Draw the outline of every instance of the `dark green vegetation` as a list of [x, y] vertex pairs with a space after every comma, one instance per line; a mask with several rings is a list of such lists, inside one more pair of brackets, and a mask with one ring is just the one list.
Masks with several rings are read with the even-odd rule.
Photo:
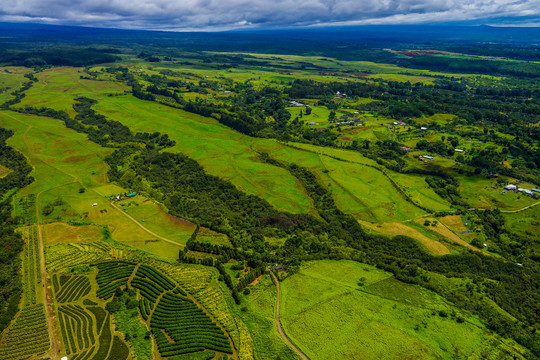
[[[0, 114], [1, 125], [17, 131], [12, 144], [25, 154], [37, 173], [55, 180], [29, 186], [31, 169], [23, 157], [5, 144], [7, 156], [0, 164], [11, 171], [0, 179], [6, 194], [6, 223], [28, 224], [38, 211], [37, 225], [47, 229], [46, 266], [51, 275], [64, 353], [79, 359], [150, 359], [153, 345], [161, 357], [180, 358], [186, 354], [235, 358], [268, 357], [287, 354], [272, 327], [272, 310], [262, 300], [276, 301], [268, 289], [267, 265], [283, 264], [285, 284], [294, 283], [306, 276], [322, 294], [343, 286], [337, 293], [350, 294], [350, 286], [361, 288], [361, 300], [387, 296], [386, 301], [403, 301], [388, 285], [372, 285], [369, 270], [354, 270], [362, 277], [344, 285], [309, 272], [304, 265], [312, 259], [329, 265], [318, 272], [330, 272], [335, 260], [348, 260], [377, 267], [395, 286], [436, 299], [437, 307], [425, 306], [408, 320], [380, 321], [381, 327], [403, 327], [400, 336], [414, 336], [409, 322], [415, 320], [419, 339], [437, 338], [435, 326], [440, 323], [456, 331], [478, 331], [510, 339], [505, 353], [532, 358], [540, 356], [540, 245], [536, 230], [537, 194], [501, 190], [510, 183], [529, 190], [540, 183], [540, 90], [535, 75], [539, 64], [500, 59], [479, 58], [440, 52], [431, 57], [398, 49], [372, 51], [372, 57], [402, 66], [311, 56], [210, 53], [173, 53], [171, 49], [150, 48], [126, 50], [117, 64], [80, 68], [27, 68], [11, 86]], [[339, 319], [322, 320], [303, 312], [302, 299], [313, 298], [308, 289], [296, 298], [285, 285], [284, 298], [297, 300], [284, 309], [309, 326], [338, 325]], [[18, 254], [22, 246], [11, 225], [7, 261], [12, 264], [12, 316], [19, 300]], [[178, 243], [158, 227], [144, 228], [158, 212], [164, 213], [162, 224], [186, 222], [188, 242]], [[35, 228], [27, 227], [24, 278], [36, 278]], [[85, 169], [86, 154], [78, 147], [50, 151], [46, 145], [70, 140], [91, 150], [100, 159]], [[422, 345], [407, 338], [413, 347], [450, 357], [452, 340]], [[303, 330], [285, 320], [284, 327], [306, 347], [318, 346], [318, 339], [297, 335]], [[133, 249], [176, 258], [182, 264], [164, 264]], [[25, 303], [34, 304], [35, 283], [25, 283]], [[335, 307], [353, 308], [358, 301], [342, 300]], [[531, 57], [525, 49], [517, 49], [514, 58]], [[385, 302], [380, 308], [391, 313], [400, 313]], [[54, 131], [39, 128], [48, 122], [56, 127]], [[20, 199], [11, 199], [18, 187], [22, 189]], [[153, 212], [139, 210], [154, 202]], [[492, 340], [478, 336], [476, 345]], [[343, 353], [338, 351], [327, 356], [337, 358]], [[472, 75], [486, 70], [490, 76]], [[113, 323], [124, 339], [113, 332]], [[132, 200], [124, 194], [138, 193]], [[462, 352], [473, 353], [466, 345]]]
[[[107, 304], [106, 309], [113, 314], [121, 310], [124, 303], [127, 309], [138, 308], [145, 322], [150, 318], [149, 325], [158, 347], [161, 356], [168, 357], [189, 353], [197, 353], [207, 349], [227, 353], [232, 353], [230, 340], [209, 316], [189, 298], [186, 293], [168, 278], [155, 269], [147, 265], [141, 264], [133, 277], [134, 265], [123, 262], [104, 262], [96, 265], [99, 269], [96, 279], [100, 287], [96, 294], [103, 298], [108, 298], [115, 294], [115, 298]], [[130, 286], [139, 291], [140, 300], [135, 299], [136, 291], [129, 290], [123, 291], [119, 288], [128, 286], [128, 278]], [[128, 291], [128, 298], [121, 295]]]
[[[17, 311], [22, 289], [20, 273], [19, 270], [21, 265], [19, 254], [23, 247], [23, 243], [20, 236], [14, 232], [15, 226], [12, 220], [11, 214], [12, 210], [11, 199], [15, 190], [23, 187], [34, 181], [29, 175], [32, 170], [23, 155], [16, 151], [6, 144], [6, 140], [13, 135], [13, 132], [0, 127], [0, 164], [11, 170], [8, 174], [0, 179], [0, 272], [2, 275], [2, 283], [3, 295], [0, 299], [0, 329], [4, 329], [9, 323]], [[35, 296], [35, 293], [29, 292], [30, 299]], [[26, 268], [29, 273], [34, 269]], [[35, 287], [35, 285], [29, 284], [26, 286]]]

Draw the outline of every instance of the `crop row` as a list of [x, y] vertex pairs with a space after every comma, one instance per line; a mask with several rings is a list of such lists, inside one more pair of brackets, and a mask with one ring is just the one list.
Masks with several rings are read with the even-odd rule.
[[137, 271], [136, 275], [140, 277], [145, 277], [151, 280], [166, 290], [172, 290], [176, 285], [169, 278], [165, 276], [160, 272], [155, 269], [154, 268], [144, 264], [142, 264]]
[[96, 327], [97, 333], [100, 333], [102, 327], [107, 315], [106, 311], [102, 308], [97, 306], [92, 306], [94, 307], [88, 307], [87, 309], [93, 314], [96, 319]]
[[37, 228], [33, 226], [30, 228], [26, 228], [23, 235], [25, 240], [24, 255], [24, 266], [25, 300], [25, 304], [28, 305], [36, 304], [36, 285], [37, 281], [36, 272], [36, 265], [39, 264], [39, 248], [37, 232]]
[[97, 276], [96, 277], [97, 282], [100, 287], [107, 284], [112, 281], [124, 278], [130, 277], [134, 270], [134, 266], [120, 266], [116, 267], [108, 267], [104, 269], [100, 268]]
[[71, 276], [70, 281], [64, 284], [61, 289], [57, 296], [57, 301], [61, 303], [76, 301], [81, 297], [86, 295], [91, 291], [91, 286], [89, 280], [86, 276]]
[[110, 315], [107, 315], [105, 319], [104, 325], [99, 337], [99, 346], [98, 350], [92, 359], [95, 360], [101, 360], [106, 359], [110, 349], [112, 340], [112, 336], [110, 326]]
[[153, 304], [157, 301], [157, 299], [161, 294], [164, 290], [156, 285], [152, 282], [142, 278], [134, 277], [131, 282], [132, 287], [139, 289], [141, 296], [147, 299]]
[[50, 345], [47, 324], [43, 304], [39, 304], [26, 307], [22, 309], [14, 322], [6, 331], [4, 336], [0, 342], [0, 360], [21, 360], [40, 355], [46, 351]]
[[[190, 299], [178, 295], [167, 291], [162, 297], [154, 310], [150, 324], [151, 327], [157, 335], [156, 340], [161, 355], [165, 357], [192, 352], [201, 351], [200, 349], [208, 349], [228, 353], [232, 353], [231, 347], [228, 337], [224, 334], [223, 330], [216, 325], [209, 316]], [[162, 335], [167, 339], [158, 329], [164, 330], [174, 342], [164, 341]]]
[[78, 341], [79, 349], [87, 348], [95, 343], [94, 332], [94, 320], [82, 307], [78, 306], [69, 305], [59, 306], [59, 311], [65, 315], [68, 316], [74, 320], [76, 324], [76, 328], [71, 330], [76, 334]]
[[201, 267], [196, 267], [184, 265], [173, 265], [163, 262], [156, 262], [153, 266], [169, 276], [189, 292], [193, 294], [202, 290], [210, 284], [214, 271], [209, 268]]
[[95, 348], [93, 347], [91, 347], [91, 348], [81, 352], [70, 359], [72, 360], [89, 360]]
[[146, 298], [141, 298], [139, 301], [139, 308], [141, 315], [145, 321], [149, 319], [147, 318], [150, 316], [152, 309], [152, 308], [149, 302]]
[[127, 284], [127, 278], [123, 278], [123, 279], [118, 280], [99, 288], [96, 293], [97, 296], [102, 299], [109, 299], [119, 287], [123, 286]]

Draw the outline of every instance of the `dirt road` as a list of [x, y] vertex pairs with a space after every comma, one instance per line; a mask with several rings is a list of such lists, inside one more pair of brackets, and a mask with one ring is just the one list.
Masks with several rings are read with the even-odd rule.
[[111, 201], [110, 205], [117, 210], [127, 217], [131, 220], [146, 232], [151, 235], [159, 239], [172, 244], [183, 247], [184, 245], [178, 243], [169, 239], [162, 237], [151, 231], [145, 227], [135, 219], [134, 218], [123, 211], [112, 202]]
[[276, 313], [276, 326], [281, 337], [301, 358], [305, 360], [309, 360], [309, 358], [291, 342], [284, 332], [281, 325], [280, 318], [280, 287], [279, 282], [277, 278], [273, 272], [270, 273], [276, 285], [277, 292]]

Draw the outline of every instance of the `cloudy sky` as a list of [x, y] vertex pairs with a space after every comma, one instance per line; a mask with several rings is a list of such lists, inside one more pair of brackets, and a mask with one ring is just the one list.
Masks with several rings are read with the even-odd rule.
[[9, 0], [1, 0], [0, 5], [0, 21], [17, 22], [35, 22], [52, 24], [75, 25], [137, 29], [170, 30], [217, 30], [256, 27], [386, 24], [412, 24], [441, 23], [482, 24], [516, 26], [540, 26], [540, 0]]

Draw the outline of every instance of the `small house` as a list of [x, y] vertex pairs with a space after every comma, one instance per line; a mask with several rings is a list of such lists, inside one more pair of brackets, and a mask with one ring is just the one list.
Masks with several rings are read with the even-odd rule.
[[425, 155], [422, 157], [429, 160], [433, 160], [435, 158], [432, 156]]
[[426, 129], [427, 131], [427, 127], [421, 127], [420, 129], [425, 131]]
[[93, 203], [92, 206], [97, 206], [98, 204], [97, 203]]
[[126, 195], [128, 197], [133, 197], [137, 195], [137, 193], [135, 192], [133, 192]]
[[284, 270], [284, 266], [280, 264], [274, 264], [272, 267], [273, 270]]
[[517, 186], [512, 184], [508, 184], [510, 185], [507, 185], [503, 188], [507, 190], [512, 190], [512, 191], [517, 189]]
[[465, 150], [461, 149], [456, 148], [455, 151], [456, 152], [463, 153], [464, 151]]

